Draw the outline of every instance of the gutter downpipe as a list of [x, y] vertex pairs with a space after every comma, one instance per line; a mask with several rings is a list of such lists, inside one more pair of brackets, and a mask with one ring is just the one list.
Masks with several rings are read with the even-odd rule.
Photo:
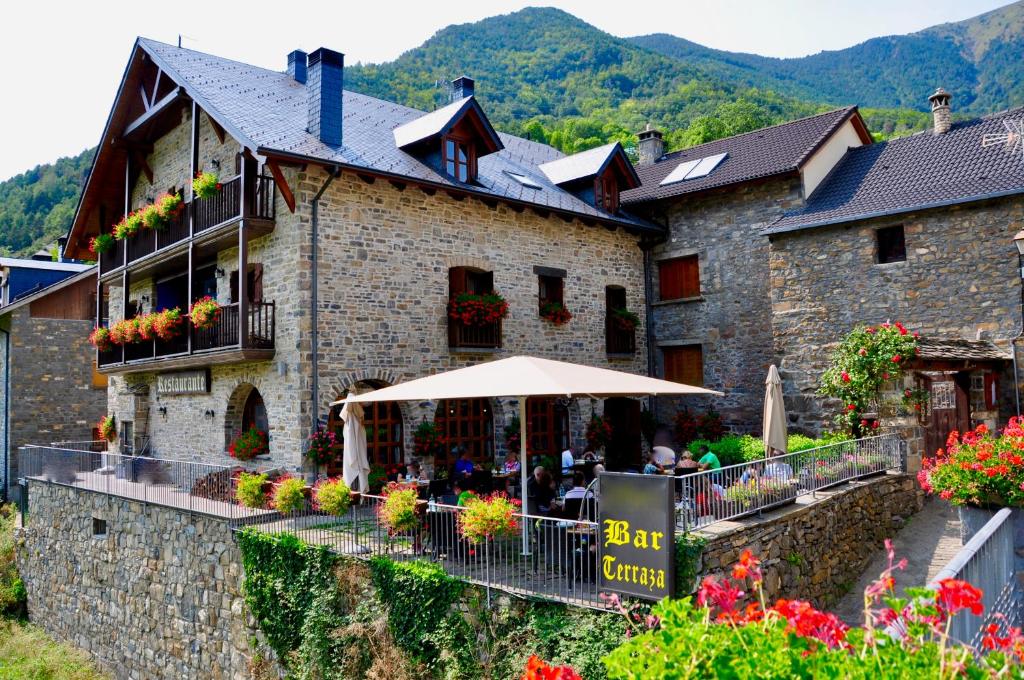
[[311, 229], [312, 251], [311, 282], [311, 354], [312, 376], [311, 384], [312, 398], [312, 424], [311, 433], [316, 431], [319, 423], [319, 358], [318, 303], [319, 217], [319, 203], [322, 196], [336, 177], [340, 176], [340, 168], [332, 165], [328, 170], [328, 176], [324, 183], [311, 201]]
[[[656, 362], [654, 352], [653, 303], [653, 289], [651, 252], [652, 248], [667, 241], [668, 227], [651, 219], [655, 224], [659, 224], [665, 230], [665, 234], [653, 239], [649, 240], [642, 237], [638, 245], [643, 253], [644, 286], [645, 302], [645, 333], [647, 352], [647, 368], [648, 376], [655, 377]], [[657, 396], [648, 397], [649, 409], [652, 413], [656, 410]]]
[[1017, 417], [1021, 417], [1021, 395], [1019, 373], [1019, 367], [1017, 357], [1017, 344], [1024, 334], [1024, 255], [1018, 254], [1018, 275], [1020, 279], [1021, 287], [1021, 308], [1020, 313], [1021, 323], [1018, 332], [1011, 339], [1011, 353], [1013, 370], [1016, 412]]
[[3, 395], [4, 404], [3, 413], [3, 420], [4, 434], [2, 443], [3, 449], [3, 484], [0, 488], [0, 498], [5, 502], [9, 500], [10, 479], [10, 420], [9, 416], [10, 412], [10, 331], [0, 328], [0, 332], [4, 333], [3, 354], [4, 358]]

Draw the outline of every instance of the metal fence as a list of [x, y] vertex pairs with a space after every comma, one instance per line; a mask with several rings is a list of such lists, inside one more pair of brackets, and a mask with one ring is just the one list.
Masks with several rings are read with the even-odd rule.
[[1024, 622], [1024, 595], [1016, 574], [1015, 557], [1015, 532], [1012, 509], [1004, 508], [996, 513], [968, 542], [939, 573], [929, 586], [936, 589], [940, 580], [951, 578], [965, 580], [983, 591], [984, 614], [978, 617], [965, 610], [953, 616], [950, 626], [950, 633], [953, 638], [980, 651], [982, 637], [990, 623], [999, 626], [999, 636], [1006, 636], [1010, 627], [1021, 627]]
[[799, 497], [854, 480], [883, 473], [891, 469], [901, 469], [903, 465], [903, 440], [896, 434], [885, 434], [877, 436], [846, 441], [776, 457], [678, 476], [676, 484], [677, 500], [677, 524], [683, 532], [705, 527], [720, 521], [735, 519], [793, 502]]

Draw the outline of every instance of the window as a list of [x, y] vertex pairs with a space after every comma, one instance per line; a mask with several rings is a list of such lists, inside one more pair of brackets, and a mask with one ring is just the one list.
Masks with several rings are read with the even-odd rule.
[[619, 198], [618, 185], [612, 172], [606, 172], [595, 179], [595, 206], [606, 211], [613, 214], [617, 212], [619, 207]]
[[557, 458], [560, 453], [569, 447], [568, 428], [569, 418], [567, 407], [553, 398], [547, 397], [532, 397], [527, 400], [528, 434], [529, 438], [528, 449], [530, 453], [540, 456], [551, 456]]
[[703, 372], [702, 345], [686, 345], [675, 347], [663, 347], [662, 351], [664, 362], [664, 378], [670, 381], [703, 388], [704, 383]]
[[464, 139], [452, 136], [445, 136], [442, 142], [442, 165], [446, 173], [453, 178], [461, 182], [471, 182], [476, 178], [475, 148]]
[[635, 325], [631, 316], [624, 316], [622, 312], [628, 312], [626, 292], [625, 287], [612, 285], [606, 287], [606, 353], [611, 354], [633, 354], [635, 350]]
[[93, 537], [101, 538], [107, 536], [107, 523], [104, 519], [92, 517]]
[[475, 461], [489, 465], [494, 465], [493, 434], [493, 419], [489, 401], [485, 399], [460, 399], [456, 400], [444, 400], [439, 403], [435, 416], [435, 422], [446, 445], [435, 460], [435, 469], [446, 469], [455, 463], [462, 449], [468, 450]]
[[699, 259], [697, 255], [691, 255], [658, 262], [659, 286], [659, 300], [671, 300], [700, 297]]
[[877, 263], [882, 264], [897, 262], [901, 262], [906, 260], [906, 250], [904, 234], [904, 229], [902, 225], [887, 227], [876, 230], [877, 246]]
[[120, 441], [121, 453], [125, 455], [134, 455], [134, 435], [133, 422], [122, 420], [120, 424], [120, 433], [119, 437]]
[[538, 275], [538, 295], [541, 311], [546, 303], [556, 303], [564, 306], [564, 278], [560, 276], [546, 275]]
[[[367, 456], [371, 465], [387, 466], [404, 463], [403, 423], [400, 408], [396, 402], [372, 402], [363, 404], [364, 410], [363, 424], [367, 435]], [[337, 405], [331, 409], [328, 419], [327, 429], [335, 434], [338, 443], [335, 460], [328, 464], [327, 471], [328, 475], [341, 474], [344, 448], [343, 433], [344, 422], [341, 418], [342, 405]]]
[[[496, 348], [501, 346], [501, 321], [486, 325], [470, 325], [448, 316], [449, 348]], [[449, 270], [449, 298], [454, 299], [461, 294], [466, 293], [478, 295], [484, 295], [494, 292], [493, 273], [467, 267], [454, 267]]]

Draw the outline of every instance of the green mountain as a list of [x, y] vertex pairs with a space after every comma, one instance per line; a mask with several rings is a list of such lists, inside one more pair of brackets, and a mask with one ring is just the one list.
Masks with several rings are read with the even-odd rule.
[[684, 64], [700, 68], [718, 78], [748, 87], [769, 89], [798, 99], [835, 104], [857, 103], [864, 106], [928, 110], [927, 95], [940, 85], [954, 94], [954, 109], [966, 113], [981, 114], [1022, 105], [1024, 96], [1024, 0], [1012, 4], [964, 21], [940, 25], [910, 35], [881, 37], [841, 50], [824, 52], [801, 58], [781, 59], [711, 49], [672, 35], [656, 34], [631, 38], [630, 43], [675, 59]]
[[60, 158], [55, 163], [43, 164], [0, 183], [0, 254], [28, 254], [52, 243], [68, 230], [77, 205], [78, 197], [91, 165], [93, 150], [89, 149], [73, 157]]

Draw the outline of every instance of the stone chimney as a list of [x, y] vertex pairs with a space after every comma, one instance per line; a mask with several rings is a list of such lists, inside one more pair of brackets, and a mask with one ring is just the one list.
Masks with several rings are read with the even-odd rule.
[[638, 134], [639, 140], [638, 150], [639, 156], [639, 165], [644, 166], [651, 165], [664, 155], [664, 145], [663, 136], [661, 131], [654, 129], [649, 122], [643, 131]]
[[287, 55], [287, 74], [300, 84], [305, 84], [307, 80], [307, 53], [301, 50], [295, 50]]
[[451, 102], [455, 102], [474, 95], [475, 89], [475, 80], [464, 75], [452, 81]]
[[940, 86], [929, 98], [933, 115], [933, 134], [938, 135], [942, 135], [949, 131], [952, 123], [950, 105], [951, 95]]
[[324, 48], [319, 48], [308, 56], [307, 88], [308, 110], [308, 132], [318, 137], [321, 141], [330, 146], [340, 146], [342, 142], [343, 86], [344, 54]]

